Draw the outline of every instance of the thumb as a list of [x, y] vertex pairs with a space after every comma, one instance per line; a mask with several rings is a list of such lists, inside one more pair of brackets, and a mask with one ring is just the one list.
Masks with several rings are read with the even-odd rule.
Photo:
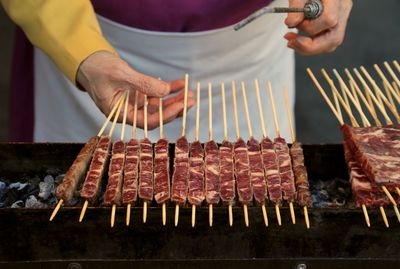
[[[288, 13], [285, 23], [289, 28], [293, 28], [300, 24], [304, 19], [304, 14], [301, 12], [295, 13]], [[306, 0], [289, 0], [289, 7], [298, 8], [302, 8], [306, 4]]]
[[156, 78], [150, 76], [134, 71], [133, 70], [133, 74], [130, 75], [129, 81], [133, 90], [136, 90], [150, 97], [162, 97], [169, 94], [171, 90], [171, 86], [170, 83], [165, 82]]

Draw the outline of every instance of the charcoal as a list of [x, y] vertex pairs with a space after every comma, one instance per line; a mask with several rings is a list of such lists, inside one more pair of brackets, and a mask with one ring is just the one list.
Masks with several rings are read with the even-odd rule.
[[16, 182], [11, 184], [7, 187], [10, 189], [15, 189], [19, 191], [20, 191], [27, 187], [28, 185], [28, 183], [26, 183]]
[[44, 200], [47, 200], [54, 192], [55, 187], [54, 184], [54, 178], [50, 175], [49, 175], [44, 178], [44, 181], [39, 183], [39, 187], [40, 191], [38, 195], [38, 196]]
[[22, 200], [18, 200], [12, 204], [11, 207], [12, 208], [20, 208], [24, 207], [24, 202]]
[[6, 192], [7, 192], [6, 183], [2, 181], [0, 181], [0, 202], [2, 201], [4, 196], [5, 196]]
[[63, 181], [65, 174], [61, 174], [55, 177], [55, 181], [56, 185], [58, 185]]
[[36, 209], [47, 208], [50, 206], [37, 200], [38, 199], [34, 196], [32, 195], [30, 196], [29, 196], [25, 202], [25, 207], [28, 208], [34, 208]]

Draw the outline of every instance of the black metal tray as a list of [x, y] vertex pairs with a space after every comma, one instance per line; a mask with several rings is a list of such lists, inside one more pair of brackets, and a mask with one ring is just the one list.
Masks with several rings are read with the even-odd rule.
[[[260, 207], [249, 207], [250, 227], [246, 228], [243, 219], [243, 210], [239, 207], [234, 207], [234, 226], [229, 228], [226, 207], [214, 207], [214, 225], [210, 228], [208, 224], [208, 208], [198, 208], [196, 227], [191, 227], [191, 208], [181, 208], [178, 228], [173, 226], [173, 206], [167, 209], [167, 224], [164, 228], [161, 223], [161, 208], [151, 206], [148, 213], [148, 224], [141, 223], [142, 208], [132, 208], [132, 226], [126, 227], [124, 223], [125, 209], [117, 208], [116, 225], [113, 229], [109, 228], [110, 208], [89, 208], [83, 223], [77, 223], [80, 208], [62, 208], [54, 221], [48, 222], [51, 209], [0, 209], [0, 268], [114, 268], [125, 268], [129, 267], [142, 268], [206, 268], [222, 266], [232, 268], [306, 268], [350, 268], [400, 268], [400, 226], [389, 207], [387, 212], [391, 226], [388, 230], [384, 225], [377, 210], [370, 210], [372, 227], [367, 229], [361, 210], [352, 208], [319, 208], [309, 209], [311, 229], [306, 230], [301, 209], [296, 207], [297, 225], [291, 224], [288, 208], [282, 208], [282, 227], [277, 225], [273, 208], [268, 208], [269, 227], [265, 227]], [[24, 175], [44, 175], [48, 169], [57, 169], [66, 171], [83, 144], [44, 144], [0, 144], [0, 175], [15, 180]], [[332, 180], [336, 178], [347, 178], [347, 174], [341, 145], [304, 145], [304, 151], [311, 184], [315, 180]]]

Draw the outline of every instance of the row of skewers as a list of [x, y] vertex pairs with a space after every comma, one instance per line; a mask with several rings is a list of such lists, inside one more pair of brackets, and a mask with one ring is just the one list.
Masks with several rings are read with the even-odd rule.
[[[103, 175], [108, 165], [108, 181], [103, 204], [111, 207], [111, 227], [114, 227], [116, 206], [126, 205], [126, 225], [130, 225], [131, 207], [138, 204], [138, 197], [143, 201], [143, 223], [147, 221], [147, 208], [153, 199], [162, 207], [162, 224], [166, 224], [166, 205], [170, 201], [175, 204], [175, 227], [179, 221], [179, 208], [186, 205], [187, 200], [192, 205], [192, 227], [196, 224], [196, 208], [202, 205], [205, 201], [209, 209], [209, 225], [213, 226], [213, 207], [221, 203], [228, 206], [229, 226], [233, 225], [233, 207], [237, 195], [243, 207], [245, 224], [249, 227], [248, 206], [253, 205], [253, 198], [262, 210], [265, 225], [269, 226], [266, 205], [269, 201], [274, 204], [278, 223], [281, 226], [280, 206], [284, 200], [289, 205], [292, 223], [296, 222], [294, 206], [296, 202], [303, 207], [306, 226], [310, 227], [307, 207], [312, 206], [312, 202], [301, 143], [296, 141], [288, 101], [287, 90], [284, 91], [293, 144], [291, 149], [281, 136], [275, 107], [275, 103], [271, 84], [267, 84], [274, 121], [276, 136], [274, 140], [268, 139], [265, 124], [258, 80], [254, 80], [261, 128], [263, 136], [261, 144], [254, 138], [252, 124], [249, 114], [245, 83], [241, 81], [241, 87], [249, 136], [247, 143], [241, 138], [238, 121], [236, 90], [236, 83], [232, 81], [233, 112], [235, 124], [236, 143], [228, 142], [226, 105], [225, 98], [225, 84], [221, 84], [224, 139], [220, 147], [213, 139], [212, 94], [212, 85], [208, 83], [208, 93], [209, 141], [202, 145], [199, 141], [200, 82], [197, 83], [196, 91], [197, 97], [195, 142], [189, 143], [185, 135], [186, 125], [188, 84], [189, 76], [185, 75], [185, 94], [181, 136], [175, 143], [172, 178], [169, 167], [170, 161], [168, 141], [164, 137], [163, 126], [162, 99], [159, 100], [160, 138], [154, 146], [154, 154], [151, 141], [147, 137], [147, 96], [144, 97], [144, 139], [138, 141], [136, 137], [137, 92], [135, 98], [132, 138], [127, 144], [123, 143], [129, 93], [124, 93], [113, 109], [96, 137], [91, 138], [81, 151], [69, 170], [65, 175], [64, 181], [58, 186], [56, 193], [59, 201], [49, 220], [52, 221], [63, 203], [68, 203], [72, 198], [80, 183], [84, 180], [80, 196], [84, 202], [79, 220], [83, 220], [87, 207], [96, 203], [99, 194]], [[122, 126], [121, 139], [113, 143], [111, 159], [108, 163], [112, 134], [124, 103], [125, 105]], [[112, 117], [114, 117], [108, 136], [101, 136]]]
[[[367, 226], [371, 225], [367, 207], [379, 208], [384, 224], [389, 228], [389, 223], [383, 206], [392, 205], [400, 223], [400, 215], [397, 205], [400, 195], [400, 124], [400, 117], [398, 109], [400, 102], [400, 82], [399, 78], [400, 66], [397, 61], [393, 61], [393, 65], [397, 71], [397, 74], [388, 62], [384, 62], [386, 73], [376, 64], [373, 66], [382, 83], [382, 87], [362, 65], [360, 69], [354, 68], [351, 72], [347, 67], [344, 71], [347, 77], [348, 84], [337, 70], [333, 69], [334, 75], [338, 82], [340, 88], [337, 87], [335, 81], [331, 78], [326, 70], [322, 69], [322, 73], [332, 91], [332, 97], [325, 91], [309, 67], [307, 71], [317, 88], [324, 98], [340, 124], [344, 137], [345, 158], [347, 163], [354, 197], [357, 204], [362, 208]], [[347, 115], [350, 125], [345, 123], [346, 119], [342, 109]]]

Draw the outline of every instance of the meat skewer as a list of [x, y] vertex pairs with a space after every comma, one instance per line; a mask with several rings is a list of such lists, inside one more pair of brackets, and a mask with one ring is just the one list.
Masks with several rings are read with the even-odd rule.
[[120, 98], [114, 106], [99, 132], [97, 136], [91, 137], [81, 150], [71, 166], [66, 173], [62, 182], [56, 189], [56, 195], [59, 200], [50, 217], [49, 221], [52, 221], [65, 201], [68, 204], [73, 198], [74, 194], [80, 183], [84, 180], [86, 172], [90, 163], [93, 153], [98, 143], [99, 139], [103, 133], [106, 127], [117, 109], [123, 98], [122, 94]]
[[209, 141], [205, 144], [204, 148], [205, 156], [205, 197], [206, 201], [209, 206], [209, 224], [211, 228], [213, 221], [213, 205], [219, 203], [220, 199], [219, 176], [220, 170], [220, 166], [219, 162], [220, 160], [219, 155], [218, 146], [213, 139], [212, 122], [212, 87], [210, 82], [208, 85], [208, 95], [209, 117]]
[[[393, 86], [395, 88], [396, 88], [396, 92], [400, 95], [400, 91], [399, 93], [398, 89], [400, 86], [400, 81], [398, 77], [393, 70], [387, 61], [385, 61], [384, 64], [385, 67], [390, 74], [394, 81]], [[393, 64], [399, 66], [396, 60], [395, 62], [394, 60]], [[398, 68], [399, 72], [400, 72], [400, 67], [399, 70]], [[397, 86], [397, 89], [396, 87]]]
[[199, 140], [199, 127], [200, 105], [200, 84], [201, 83], [197, 82], [197, 87], [196, 91], [197, 95], [196, 114], [196, 118], [195, 141], [190, 144], [189, 170], [188, 191], [188, 199], [192, 206], [192, 227], [196, 226], [195, 225], [196, 219], [196, 207], [201, 205], [205, 198], [204, 183], [204, 151], [202, 146]]
[[174, 170], [172, 180], [171, 201], [175, 203], [175, 219], [174, 223], [177, 227], [179, 219], [179, 209], [180, 205], [185, 205], [187, 198], [188, 187], [189, 171], [189, 144], [185, 134], [186, 125], [187, 103], [189, 77], [187, 73], [185, 76], [184, 107], [183, 111], [182, 128], [182, 135], [176, 142], [175, 147]]
[[163, 102], [161, 97], [159, 100], [159, 111], [160, 133], [160, 138], [157, 142], [155, 146], [154, 169], [154, 197], [157, 203], [162, 205], [162, 222], [165, 227], [166, 224], [166, 203], [170, 198], [170, 188], [169, 165], [169, 144], [168, 140], [164, 138], [163, 123]]
[[261, 102], [260, 92], [258, 80], [255, 80], [255, 83], [257, 98], [259, 114], [263, 134], [263, 138], [261, 142], [261, 152], [265, 176], [266, 183], [270, 201], [275, 202], [275, 211], [277, 219], [278, 225], [281, 226], [281, 217], [279, 205], [281, 204], [282, 198], [281, 181], [277, 159], [277, 158], [273, 141], [267, 136]]
[[[360, 104], [355, 101], [352, 96], [346, 85], [345, 85], [343, 80], [339, 73], [335, 70], [334, 69], [334, 73], [337, 78], [344, 86], [347, 94], [351, 99], [353, 103], [356, 107], [360, 114], [363, 114]], [[390, 193], [386, 186], [381, 186], [382, 189], [392, 203], [397, 217], [400, 223], [400, 213], [397, 207], [397, 203], [396, 202]], [[376, 87], [376, 91], [381, 95], [383, 101], [387, 104], [388, 102], [387, 98], [383, 95], [382, 91], [377, 86], [374, 82], [371, 77], [366, 70], [362, 67], [364, 72], [368, 76], [371, 83], [373, 83], [374, 87]], [[364, 127], [367, 127], [372, 125], [367, 121], [365, 121]], [[395, 189], [398, 193], [400, 193], [400, 189], [396, 186]], [[386, 114], [385, 118], [388, 118], [388, 115]], [[374, 97], [374, 102], [377, 101]], [[325, 73], [326, 77], [327, 77], [326, 71]], [[384, 109], [380, 110], [384, 112]], [[368, 87], [367, 83], [365, 85]], [[362, 118], [365, 118], [365, 114], [364, 117]], [[377, 125], [379, 126], [378, 122]], [[395, 108], [394, 111], [396, 111]], [[377, 102], [375, 103], [378, 104]]]
[[249, 139], [247, 143], [248, 152], [249, 156], [250, 174], [251, 183], [253, 191], [255, 201], [261, 206], [263, 214], [264, 220], [265, 225], [268, 226], [268, 219], [266, 210], [265, 205], [268, 196], [263, 164], [260, 145], [258, 141], [254, 138], [249, 113], [246, 91], [245, 85], [243, 81], [241, 83], [242, 88], [242, 92], [248, 129], [249, 135]]
[[111, 140], [113, 132], [119, 116], [126, 97], [126, 93], [124, 93], [121, 103], [119, 105], [116, 113], [110, 130], [108, 136], [102, 136], [99, 141], [97, 146], [94, 152], [92, 160], [82, 188], [81, 195], [80, 193], [81, 198], [85, 199], [84, 205], [83, 205], [79, 219], [79, 222], [83, 222], [82, 221], [89, 203], [94, 203], [96, 200], [100, 191], [101, 182], [102, 178], [107, 166], [110, 155], [111, 144]]
[[[311, 70], [311, 69], [307, 68], [307, 71], [311, 78], [313, 82], [317, 88], [336, 117], [339, 122], [341, 126], [344, 126], [344, 122], [342, 118], [339, 116], [338, 112], [334, 107], [328, 96], [326, 94], [324, 90], [319, 83], [315, 76]], [[331, 87], [338, 96], [339, 100], [342, 104], [345, 110], [349, 116], [355, 118], [351, 114], [343, 99], [337, 91], [334, 86], [331, 80], [328, 80], [329, 83]], [[365, 211], [363, 206], [362, 205], [363, 211], [367, 225], [369, 225], [369, 217], [366, 209]], [[384, 221], [387, 220], [385, 212], [383, 208], [381, 206], [380, 210]], [[355, 73], [359, 76], [358, 72]], [[366, 82], [364, 81], [362, 80], [362, 82]], [[356, 125], [358, 125], [357, 122]], [[379, 109], [379, 104], [378, 107]]]
[[280, 137], [280, 131], [276, 113], [275, 104], [271, 83], [268, 82], [269, 93], [270, 97], [271, 106], [273, 114], [276, 133], [276, 137], [274, 140], [275, 149], [278, 162], [279, 171], [281, 179], [281, 182], [283, 197], [289, 204], [290, 212], [293, 225], [296, 223], [294, 210], [293, 205], [296, 195], [296, 191], [293, 172], [289, 150], [289, 148], [284, 138]]
[[301, 142], [296, 141], [295, 131], [293, 126], [289, 103], [287, 88], [285, 86], [284, 90], [285, 100], [285, 104], [287, 112], [292, 141], [292, 145], [290, 149], [290, 153], [295, 181], [295, 184], [297, 192], [297, 203], [303, 207], [304, 216], [307, 229], [311, 228], [309, 218], [308, 211], [307, 207], [311, 207], [313, 202], [309, 188], [309, 184], [307, 171], [304, 162], [304, 156]]
[[114, 141], [112, 148], [112, 156], [110, 161], [108, 177], [108, 182], [104, 196], [104, 205], [108, 206], [112, 205], [111, 218], [111, 223], [110, 221], [111, 228], [114, 227], [115, 220], [116, 206], [120, 206], [122, 201], [122, 192], [123, 176], [123, 172], [125, 164], [125, 154], [126, 156], [124, 139], [126, 120], [127, 112], [129, 97], [129, 91], [127, 91], [126, 95], [122, 125], [121, 134], [120, 140]]
[[229, 225], [232, 226], [233, 224], [233, 213], [232, 206], [235, 200], [235, 186], [234, 163], [234, 147], [232, 142], [228, 141], [227, 130], [226, 108], [225, 93], [225, 86], [223, 82], [221, 85], [222, 104], [223, 116], [224, 138], [219, 150], [220, 160], [220, 197], [223, 202], [228, 204]]
[[148, 106], [147, 95], [144, 95], [144, 138], [140, 142], [139, 149], [140, 147], [139, 160], [139, 176], [138, 195], [143, 201], [143, 223], [146, 223], [147, 219], [147, 207], [148, 203], [152, 201], [153, 197], [154, 190], [153, 181], [153, 150], [151, 141], [147, 137], [148, 132], [147, 131], [147, 110]]
[[249, 227], [248, 212], [247, 206], [252, 203], [253, 193], [251, 186], [250, 171], [249, 159], [247, 147], [245, 142], [240, 136], [239, 128], [238, 123], [237, 104], [236, 99], [236, 88], [234, 80], [232, 83], [232, 90], [233, 104], [235, 124], [235, 131], [237, 139], [234, 146], [234, 154], [235, 172], [237, 191], [239, 199], [243, 206], [245, 223], [246, 227]]
[[138, 181], [139, 155], [139, 143], [136, 137], [137, 114], [138, 98], [138, 90], [135, 93], [135, 99], [133, 115], [132, 137], [126, 145], [126, 154], [124, 170], [123, 174], [124, 176], [123, 185], [122, 200], [122, 204], [127, 205], [126, 216], [126, 226], [130, 225], [131, 208], [132, 204], [137, 201]]

